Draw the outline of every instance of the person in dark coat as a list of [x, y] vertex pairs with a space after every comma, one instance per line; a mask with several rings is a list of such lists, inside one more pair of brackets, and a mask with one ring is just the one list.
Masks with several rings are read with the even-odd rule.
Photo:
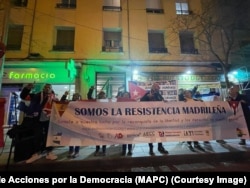
[[[249, 103], [245, 94], [241, 94], [239, 93], [240, 89], [238, 85], [233, 85], [235, 86], [232, 86], [229, 90], [227, 101], [239, 101], [241, 104], [244, 115], [248, 129], [249, 132], [250, 128], [250, 116], [249, 118], [250, 111], [248, 105], [249, 107]], [[241, 138], [239, 144], [240, 145], [246, 145], [246, 140]]]
[[94, 86], [91, 86], [87, 94], [87, 95], [88, 100], [95, 99], [92, 97], [93, 93], [93, 92], [95, 88]]
[[[164, 101], [164, 99], [160, 93], [159, 90], [160, 92], [160, 87], [158, 83], [154, 83], [151, 88], [151, 90], [146, 93], [145, 94], [140, 100], [141, 101]], [[158, 151], [163, 154], [168, 154], [168, 151], [164, 148], [162, 143], [158, 143]], [[149, 143], [149, 153], [150, 155], [154, 155], [153, 147], [153, 143]]]
[[31, 88], [26, 87], [21, 91], [20, 96], [21, 98], [25, 98], [28, 96], [30, 96], [30, 104], [27, 109], [26, 113], [26, 117], [29, 118], [33, 119], [35, 123], [33, 127], [34, 138], [33, 147], [34, 152], [32, 156], [28, 159], [27, 158], [26, 163], [31, 163], [39, 159], [43, 156], [43, 152], [46, 152], [46, 159], [53, 160], [57, 159], [57, 156], [52, 152], [53, 148], [54, 147], [50, 146], [46, 147], [47, 136], [48, 132], [50, 116], [52, 104], [54, 100], [57, 100], [53, 91], [52, 86], [52, 85], [48, 83], [46, 84], [45, 84], [42, 91], [35, 94], [34, 95], [29, 95]]

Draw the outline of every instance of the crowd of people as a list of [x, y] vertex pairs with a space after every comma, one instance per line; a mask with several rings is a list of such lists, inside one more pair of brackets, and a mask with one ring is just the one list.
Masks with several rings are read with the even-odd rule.
[[[32, 155], [26, 161], [26, 163], [31, 163], [39, 159], [44, 156], [49, 160], [56, 160], [57, 156], [53, 152], [54, 147], [46, 147], [46, 143], [49, 125], [51, 109], [53, 101], [59, 101], [66, 102], [82, 100], [82, 96], [78, 93], [74, 93], [71, 100], [68, 99], [69, 91], [65, 91], [60, 100], [56, 98], [55, 93], [53, 90], [52, 85], [47, 83], [39, 93], [31, 93], [31, 91], [34, 86], [33, 84], [29, 84], [23, 88], [20, 94], [21, 101], [29, 101], [26, 105], [25, 109], [21, 109], [24, 113], [22, 122], [33, 122], [32, 130], [34, 135], [34, 139], [32, 143]], [[250, 122], [249, 113], [249, 104], [245, 94], [240, 94], [240, 90], [239, 86], [235, 85], [228, 89], [227, 101], [239, 101], [242, 105], [243, 112], [245, 117], [248, 128], [249, 129]], [[143, 95], [140, 100], [141, 102], [158, 101], [168, 102], [163, 97], [160, 92], [160, 87], [158, 83], [153, 83], [150, 90]], [[187, 102], [194, 101], [203, 102], [198, 91], [198, 86], [196, 86], [191, 90], [183, 89], [179, 89], [179, 101]], [[201, 151], [205, 151], [205, 149], [201, 147], [199, 141], [188, 140], [181, 143], [187, 143], [188, 148], [195, 153], [196, 149]], [[130, 157], [133, 153], [133, 143], [125, 143], [121, 145], [121, 155], [125, 157], [126, 153]], [[117, 98], [117, 102], [128, 101], [134, 101], [127, 90], [122, 92], [118, 92]], [[69, 146], [68, 155], [69, 158], [75, 158], [79, 157], [80, 147], [82, 146]], [[107, 147], [106, 145], [97, 145], [94, 154], [96, 156], [105, 156]], [[168, 154], [168, 151], [164, 147], [162, 142], [157, 142], [158, 150], [161, 154]], [[94, 100], [93, 93], [95, 87], [91, 86], [87, 94], [87, 100]], [[98, 92], [96, 99], [106, 99], [106, 94], [103, 90]], [[153, 143], [148, 143], [150, 155], [155, 155], [153, 147]], [[246, 145], [246, 139], [241, 139], [239, 143], [241, 145]], [[210, 94], [217, 96], [220, 96], [213, 89]], [[223, 140], [216, 140], [220, 143], [223, 144], [227, 143]], [[209, 140], [203, 143], [209, 144]]]

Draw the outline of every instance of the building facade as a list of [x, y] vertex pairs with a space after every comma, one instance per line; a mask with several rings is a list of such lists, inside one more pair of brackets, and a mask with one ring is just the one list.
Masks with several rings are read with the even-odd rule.
[[[190, 88], [198, 84], [201, 88], [220, 88], [223, 81], [223, 71], [218, 60], [209, 50], [209, 47], [196, 39], [199, 33], [199, 28], [192, 28], [176, 30], [175, 21], [177, 17], [188, 18], [192, 17], [195, 12], [202, 12], [207, 8], [203, 6], [202, 0], [96, 0], [92, 1], [84, 0], [19, 0], [9, 1], [2, 1], [0, 14], [2, 25], [1, 31], [2, 42], [6, 47], [5, 55], [2, 59], [2, 88], [14, 84], [21, 88], [24, 83], [34, 82], [39, 83], [49, 82], [58, 85], [74, 87], [74, 92], [80, 92], [86, 99], [88, 90], [93, 84], [97, 87], [94, 95], [101, 90], [105, 90], [109, 98], [113, 98], [121, 88], [128, 90], [128, 81], [178, 80], [179, 88]], [[65, 89], [63, 87], [57, 95], [62, 96]], [[193, 71], [188, 76], [185, 71]], [[134, 73], [135, 69], [139, 73]]]

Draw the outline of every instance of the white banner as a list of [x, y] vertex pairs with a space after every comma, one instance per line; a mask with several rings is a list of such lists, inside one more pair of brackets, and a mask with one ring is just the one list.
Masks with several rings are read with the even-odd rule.
[[241, 106], [238, 102], [237, 105], [222, 101], [204, 102], [190, 102], [101, 102], [73, 101], [68, 103], [54, 103], [53, 105], [47, 142], [47, 146], [63, 146], [78, 145], [82, 146], [95, 145], [109, 145], [114, 144], [159, 142], [178, 141], [190, 141], [195, 140], [202, 141], [226, 139], [245, 138], [249, 138], [249, 134]]

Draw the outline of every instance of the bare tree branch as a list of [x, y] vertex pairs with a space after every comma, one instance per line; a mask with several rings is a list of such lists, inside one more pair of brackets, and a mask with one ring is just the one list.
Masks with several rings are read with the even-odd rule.
[[[182, 31], [191, 31], [195, 32], [194, 40], [198, 41], [200, 46], [203, 49], [208, 49], [209, 54], [211, 59], [215, 58], [221, 66], [223, 70], [226, 84], [227, 87], [230, 87], [230, 83], [228, 78], [228, 74], [231, 68], [230, 56], [232, 52], [236, 50], [239, 42], [236, 33], [239, 29], [238, 26], [241, 21], [242, 24], [242, 19], [246, 17], [238, 14], [248, 10], [241, 9], [250, 4], [243, 4], [247, 1], [242, 0], [232, 1], [228, 0], [227, 3], [228, 3], [225, 7], [225, 1], [219, 0], [202, 0], [202, 11], [198, 11], [192, 10], [192, 14], [188, 15], [176, 15], [176, 17], [171, 20], [171, 24], [169, 27], [172, 33], [174, 33], [177, 35]], [[202, 54], [200, 55], [205, 55], [205, 51], [198, 50]]]

